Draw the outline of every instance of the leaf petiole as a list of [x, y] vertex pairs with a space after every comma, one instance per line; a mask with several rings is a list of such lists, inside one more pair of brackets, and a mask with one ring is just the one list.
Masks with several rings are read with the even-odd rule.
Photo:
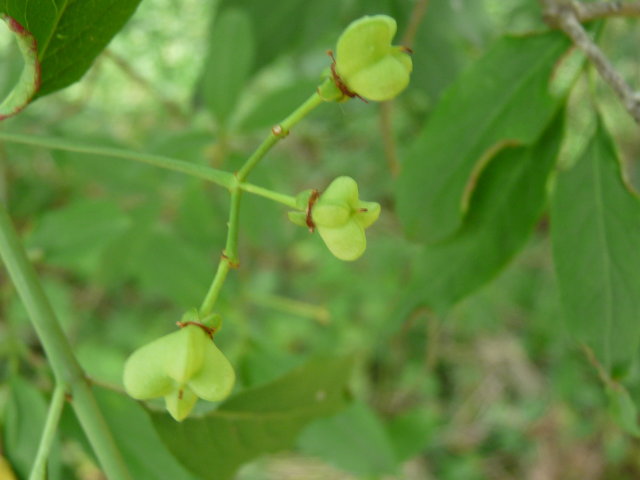
[[46, 471], [47, 461], [54, 441], [58, 423], [65, 404], [66, 387], [62, 384], [59, 384], [55, 387], [49, 408], [45, 424], [38, 449], [30, 475], [28, 480], [46, 480]]

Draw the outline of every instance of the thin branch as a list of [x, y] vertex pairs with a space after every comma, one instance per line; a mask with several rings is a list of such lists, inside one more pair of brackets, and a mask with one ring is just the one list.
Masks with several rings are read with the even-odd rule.
[[638, 124], [640, 124], [640, 97], [624, 80], [598, 46], [594, 42], [579, 21], [579, 9], [577, 3], [564, 0], [542, 0], [544, 10], [545, 20], [553, 27], [560, 28], [587, 57], [597, 70], [601, 76], [612, 88], [625, 108]]
[[157, 167], [175, 171], [198, 177], [227, 188], [235, 184], [234, 174], [185, 161], [162, 156], [109, 147], [95, 146], [58, 138], [16, 134], [5, 132], [0, 132], [0, 141], [28, 145], [50, 149], [67, 151], [107, 157], [119, 158], [149, 164]]
[[47, 463], [53, 442], [54, 442], [58, 424], [65, 402], [66, 389], [64, 385], [58, 384], [55, 389], [52, 397], [44, 428], [36, 456], [29, 478], [29, 480], [46, 480]]
[[402, 45], [409, 47], [412, 47], [419, 27], [427, 10], [429, 0], [418, 0], [415, 5], [410, 16], [409, 24], [402, 38]]
[[612, 2], [600, 2], [590, 3], [574, 2], [574, 10], [579, 21], [586, 22], [601, 18], [611, 17], [634, 16], [640, 16], [640, 2], [634, 1], [635, 2], [614, 1]]
[[179, 104], [165, 97], [163, 93], [156, 88], [153, 83], [149, 81], [140, 74], [122, 57], [109, 49], [106, 49], [103, 53], [103, 55], [114, 63], [121, 71], [142, 88], [150, 93], [160, 101], [160, 102], [169, 113], [180, 120], [187, 120]]
[[581, 348], [583, 353], [588, 361], [594, 369], [602, 383], [607, 387], [614, 389], [618, 388], [616, 383], [610, 376], [606, 370], [598, 360], [595, 355], [593, 351], [590, 347], [585, 344], [581, 344]]
[[58, 383], [68, 385], [74, 411], [100, 463], [109, 479], [114, 480], [128, 480], [132, 478], [89, 385], [68, 341], [45, 294], [34, 268], [28, 260], [24, 247], [2, 203], [0, 203], [0, 257], [22, 301], [44, 349]]
[[251, 172], [278, 141], [286, 137], [295, 125], [313, 110], [326, 101], [331, 100], [324, 98], [320, 93], [324, 86], [331, 84], [332, 80], [328, 79], [325, 83], [300, 106], [281, 122], [273, 127], [271, 131], [239, 170], [235, 174], [235, 185], [230, 188], [231, 194], [230, 208], [226, 243], [215, 275], [212, 282], [199, 310], [201, 316], [206, 316], [212, 312], [230, 268], [239, 268], [238, 243], [239, 215], [241, 198], [243, 190], [262, 195], [295, 208], [293, 199], [287, 196], [271, 192], [266, 195], [267, 191], [259, 187], [249, 185], [243, 182]]
[[[399, 174], [400, 168], [400, 164], [397, 152], [397, 144], [392, 127], [393, 109], [393, 101], [387, 101], [380, 104], [379, 117], [379, 123], [384, 153], [391, 174], [394, 178]], [[429, 0], [417, 0], [409, 18], [409, 24], [406, 29], [401, 40], [401, 44], [410, 48], [413, 46], [417, 32], [427, 10]]]
[[381, 137], [385, 156], [389, 170], [392, 176], [396, 178], [399, 173], [400, 169], [400, 164], [397, 152], [397, 144], [392, 126], [393, 106], [393, 101], [382, 102], [380, 106], [379, 116]]

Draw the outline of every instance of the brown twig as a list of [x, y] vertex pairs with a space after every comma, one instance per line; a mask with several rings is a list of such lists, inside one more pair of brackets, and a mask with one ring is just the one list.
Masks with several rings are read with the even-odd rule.
[[[387, 101], [380, 104], [380, 122], [379, 122], [384, 152], [391, 174], [395, 177], [399, 174], [400, 169], [400, 165], [397, 152], [397, 145], [392, 126], [393, 101]], [[401, 40], [401, 44], [411, 52], [414, 41], [419, 27], [427, 10], [429, 0], [418, 0], [415, 4], [410, 16], [408, 25]]]
[[617, 1], [611, 2], [600, 2], [588, 3], [574, 2], [574, 10], [579, 21], [586, 22], [601, 18], [627, 16], [640, 16], [640, 2], [635, 1], [631, 2]]
[[380, 113], [379, 118], [381, 135], [384, 152], [388, 167], [392, 176], [396, 178], [399, 173], [400, 165], [397, 152], [397, 145], [392, 125], [393, 107], [393, 102], [389, 101], [381, 103], [380, 107]]
[[409, 20], [409, 24], [402, 38], [401, 44], [410, 48], [412, 47], [419, 27], [427, 10], [429, 0], [418, 0], [414, 6]]
[[576, 2], [567, 0], [541, 0], [544, 10], [545, 21], [553, 27], [561, 29], [586, 56], [602, 77], [612, 88], [625, 108], [638, 124], [640, 124], [640, 96], [629, 86], [585, 30], [580, 22], [580, 11], [585, 6]]
[[581, 348], [586, 358], [591, 365], [593, 367], [602, 383], [607, 387], [616, 389], [617, 384], [610, 376], [606, 370], [598, 360], [595, 355], [593, 351], [590, 347], [585, 344], [581, 344]]
[[180, 106], [172, 100], [167, 98], [149, 81], [141, 75], [123, 58], [109, 49], [105, 49], [103, 55], [114, 63], [124, 73], [134, 82], [157, 98], [167, 111], [176, 118], [180, 120], [185, 120], [186, 118]]

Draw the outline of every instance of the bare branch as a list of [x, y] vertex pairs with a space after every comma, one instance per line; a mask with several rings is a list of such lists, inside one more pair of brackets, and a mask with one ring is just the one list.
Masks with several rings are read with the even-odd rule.
[[110, 60], [126, 75], [134, 82], [138, 84], [142, 88], [157, 98], [167, 111], [176, 118], [180, 120], [184, 120], [185, 116], [180, 106], [173, 101], [167, 98], [149, 81], [141, 75], [121, 56], [109, 49], [105, 49], [103, 55]]
[[418, 0], [416, 3], [410, 16], [409, 24], [402, 38], [402, 44], [408, 47], [412, 47], [419, 27], [427, 10], [429, 0]]
[[560, 29], [571, 38], [574, 44], [583, 51], [589, 60], [595, 67], [601, 76], [613, 89], [625, 108], [638, 124], [640, 124], [640, 96], [629, 86], [585, 30], [579, 20], [579, 11], [582, 6], [578, 6], [577, 2], [565, 0], [542, 0], [544, 10], [545, 20], [552, 26]]
[[618, 0], [611, 2], [600, 2], [590, 3], [574, 2], [574, 10], [579, 21], [583, 22], [587, 22], [595, 19], [609, 17], [632, 16], [640, 16], [640, 1], [627, 2]]

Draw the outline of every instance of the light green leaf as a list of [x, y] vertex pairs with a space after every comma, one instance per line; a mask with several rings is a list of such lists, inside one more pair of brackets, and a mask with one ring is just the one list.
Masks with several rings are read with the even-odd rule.
[[221, 123], [225, 123], [233, 112], [239, 97], [251, 72], [254, 54], [254, 41], [250, 17], [241, 9], [232, 8], [224, 11], [216, 19], [210, 41], [209, 51], [205, 66], [202, 88], [207, 105], [211, 112]]
[[187, 419], [180, 423], [176, 422], [166, 414], [152, 413], [152, 419], [163, 441], [177, 458], [194, 473], [204, 480], [229, 480], [241, 464], [262, 454], [275, 452], [291, 447], [301, 429], [312, 419], [334, 413], [345, 405], [345, 390], [352, 363], [350, 358], [317, 358], [269, 384], [244, 391], [225, 402], [216, 410], [201, 418]]
[[[79, 80], [89, 68], [97, 56], [106, 46], [115, 34], [121, 29], [137, 8], [141, 0], [94, 0], [90, 2], [67, 0], [36, 1], [12, 0], [0, 0], [0, 15], [4, 14], [8, 16], [16, 31], [24, 38], [30, 39], [37, 49], [37, 56], [24, 68], [32, 68], [38, 74], [34, 84], [38, 90], [34, 98], [46, 95], [65, 87]], [[30, 96], [24, 100], [29, 102]]]
[[324, 459], [340, 468], [362, 476], [392, 473], [396, 470], [398, 461], [387, 434], [380, 420], [376, 415], [366, 404], [356, 403], [334, 416], [318, 420], [305, 429], [300, 438], [299, 445], [303, 452]]
[[417, 266], [412, 295], [439, 311], [445, 310], [495, 276], [523, 246], [532, 232], [546, 202], [546, 182], [555, 162], [563, 134], [562, 122], [563, 114], [558, 116], [535, 146], [507, 148], [499, 153], [481, 174], [471, 199], [469, 212], [461, 229], [450, 239], [434, 245], [426, 245], [416, 262]]
[[409, 236], [429, 242], [435, 242], [450, 237], [462, 225], [468, 202], [478, 176], [494, 154], [506, 145], [529, 145], [536, 141], [550, 121], [562, 100], [549, 95], [547, 86], [557, 61], [568, 46], [567, 40], [557, 31], [540, 35], [502, 38], [445, 92], [430, 117], [422, 133], [404, 163], [397, 187], [398, 213]]
[[608, 406], [609, 410], [613, 418], [620, 427], [627, 433], [636, 437], [640, 437], [640, 427], [638, 423], [638, 413], [635, 403], [626, 389], [620, 385], [616, 385], [616, 388], [607, 388]]
[[640, 248], [640, 202], [623, 181], [620, 164], [613, 143], [600, 122], [596, 132], [584, 153], [573, 168], [559, 175], [552, 203], [552, 236], [554, 261], [568, 329], [575, 338], [589, 345], [605, 368], [624, 367], [635, 358], [640, 341]]

